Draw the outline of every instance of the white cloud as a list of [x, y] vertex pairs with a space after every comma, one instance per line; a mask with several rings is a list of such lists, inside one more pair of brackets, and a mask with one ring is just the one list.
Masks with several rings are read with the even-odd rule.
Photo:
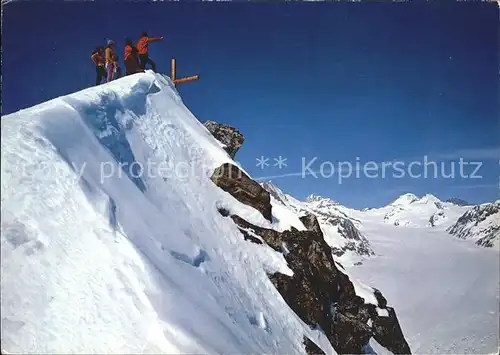
[[481, 159], [485, 160], [490, 159], [496, 159], [496, 160], [500, 159], [500, 147], [487, 147], [483, 148], [461, 149], [445, 153], [432, 154], [428, 155], [439, 159], [461, 159], [459, 158], [468, 159]]

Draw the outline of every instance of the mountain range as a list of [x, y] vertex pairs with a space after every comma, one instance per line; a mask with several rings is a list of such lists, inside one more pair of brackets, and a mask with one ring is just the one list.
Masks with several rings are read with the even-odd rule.
[[361, 220], [366, 218], [386, 224], [402, 228], [432, 228], [446, 232], [455, 237], [475, 242], [478, 246], [499, 248], [500, 238], [500, 200], [479, 205], [470, 205], [462, 200], [454, 198], [444, 201], [429, 193], [419, 197], [411, 193], [404, 193], [385, 207], [359, 210], [348, 208], [329, 198], [313, 195], [308, 196], [304, 201], [300, 201], [290, 195], [284, 193], [275, 185], [271, 182], [266, 182], [261, 184], [271, 195], [273, 204], [278, 204], [287, 208], [299, 216], [305, 213], [313, 213], [318, 219], [326, 240], [336, 256], [343, 260], [348, 258], [354, 260], [360, 257], [369, 256], [374, 254], [369, 242], [360, 231]]

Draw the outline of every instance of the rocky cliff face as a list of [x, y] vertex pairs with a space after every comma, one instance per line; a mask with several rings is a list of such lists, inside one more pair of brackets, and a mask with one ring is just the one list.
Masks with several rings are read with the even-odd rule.
[[260, 211], [267, 220], [272, 221], [270, 198], [269, 193], [265, 190], [256, 182], [249, 177], [237, 167], [228, 163], [226, 163], [215, 170], [212, 176], [212, 181], [225, 191], [229, 193], [238, 200], [243, 203], [251, 206]]
[[500, 244], [500, 199], [495, 202], [476, 206], [464, 213], [457, 221], [454, 225], [450, 226], [447, 230], [450, 234], [462, 239], [476, 239], [476, 244], [480, 246], [489, 247], [493, 247]]
[[313, 195], [308, 196], [305, 202], [301, 202], [286, 194], [270, 182], [264, 182], [261, 185], [275, 200], [299, 215], [313, 214], [317, 219], [319, 228], [323, 233], [328, 244], [332, 247], [332, 251], [336, 257], [341, 257], [347, 253], [350, 252], [358, 256], [370, 256], [374, 254], [369, 242], [358, 229], [355, 224], [357, 221], [349, 217], [341, 210], [341, 206], [337, 202], [327, 198]]
[[[242, 237], [249, 242], [268, 245], [276, 251], [282, 254], [293, 273], [293, 277], [279, 273], [270, 274], [269, 278], [291, 309], [309, 326], [322, 329], [336, 351], [341, 354], [362, 354], [372, 336], [380, 344], [392, 352], [400, 354], [410, 354], [410, 349], [402, 332], [394, 309], [388, 306], [380, 291], [374, 289], [372, 293], [376, 302], [370, 302], [356, 294], [355, 288], [349, 277], [338, 269], [332, 257], [332, 250], [326, 242], [318, 220], [314, 214], [306, 214], [300, 219], [307, 230], [300, 231], [294, 228], [280, 232], [271, 228], [264, 228], [253, 224], [227, 210], [220, 210], [222, 215], [232, 219], [242, 233]], [[234, 165], [224, 164], [215, 171], [212, 181], [241, 202], [253, 207], [262, 213], [267, 220], [272, 221], [272, 209], [269, 192], [241, 171]], [[319, 347], [306, 337], [304, 341], [305, 351], [309, 354], [321, 353]], [[346, 229], [354, 227], [339, 219], [336, 223], [343, 224]]]
[[222, 124], [212, 121], [205, 121], [204, 125], [214, 137], [224, 145], [224, 150], [233, 158], [239, 149], [242, 145], [244, 141], [244, 136], [236, 129], [230, 126]]
[[368, 256], [375, 255], [368, 241], [360, 232], [354, 225], [353, 222], [348, 219], [336, 216], [331, 216], [333, 217], [328, 218], [326, 222], [333, 226], [337, 227], [337, 232], [341, 235], [346, 239], [346, 243], [341, 247], [332, 247], [332, 252], [337, 256], [341, 256], [348, 251], [351, 251], [359, 255]]

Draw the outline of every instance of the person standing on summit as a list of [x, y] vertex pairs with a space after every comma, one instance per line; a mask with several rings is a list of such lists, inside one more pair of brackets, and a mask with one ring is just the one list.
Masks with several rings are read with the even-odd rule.
[[134, 43], [130, 39], [126, 39], [125, 42], [126, 44], [125, 49], [124, 60], [126, 72], [126, 75], [130, 75], [141, 72], [145, 72], [141, 68], [139, 61], [138, 52], [136, 47]]
[[102, 46], [98, 46], [91, 54], [91, 58], [94, 63], [96, 67], [96, 86], [99, 85], [106, 76], [105, 73], [105, 68], [104, 47]]
[[164, 37], [163, 36], [159, 37], [149, 37], [147, 33], [143, 32], [137, 44], [137, 48], [139, 56], [141, 68], [144, 70], [146, 69], [146, 64], [150, 64], [153, 71], [156, 72], [156, 66], [154, 62], [149, 58], [148, 49], [148, 44], [152, 42], [158, 41], [162, 41]]
[[112, 40], [108, 40], [107, 45], [105, 52], [106, 69], [107, 77], [107, 82], [109, 82], [113, 80], [114, 65], [114, 59], [113, 61], [114, 53], [114, 46], [115, 42]]

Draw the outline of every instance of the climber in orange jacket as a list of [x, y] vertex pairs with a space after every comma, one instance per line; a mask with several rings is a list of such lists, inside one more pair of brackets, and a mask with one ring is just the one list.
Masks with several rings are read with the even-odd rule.
[[164, 37], [163, 36], [159, 37], [149, 37], [147, 33], [143, 32], [137, 44], [137, 48], [139, 56], [141, 67], [144, 71], [146, 68], [146, 64], [150, 64], [153, 71], [156, 72], [156, 66], [154, 62], [149, 58], [148, 49], [148, 44], [152, 42], [158, 41], [162, 41]]
[[141, 72], [145, 72], [142, 70], [139, 62], [138, 51], [135, 45], [130, 39], [126, 39], [125, 43], [126, 43], [125, 49], [124, 60], [126, 71], [126, 75], [129, 75]]

